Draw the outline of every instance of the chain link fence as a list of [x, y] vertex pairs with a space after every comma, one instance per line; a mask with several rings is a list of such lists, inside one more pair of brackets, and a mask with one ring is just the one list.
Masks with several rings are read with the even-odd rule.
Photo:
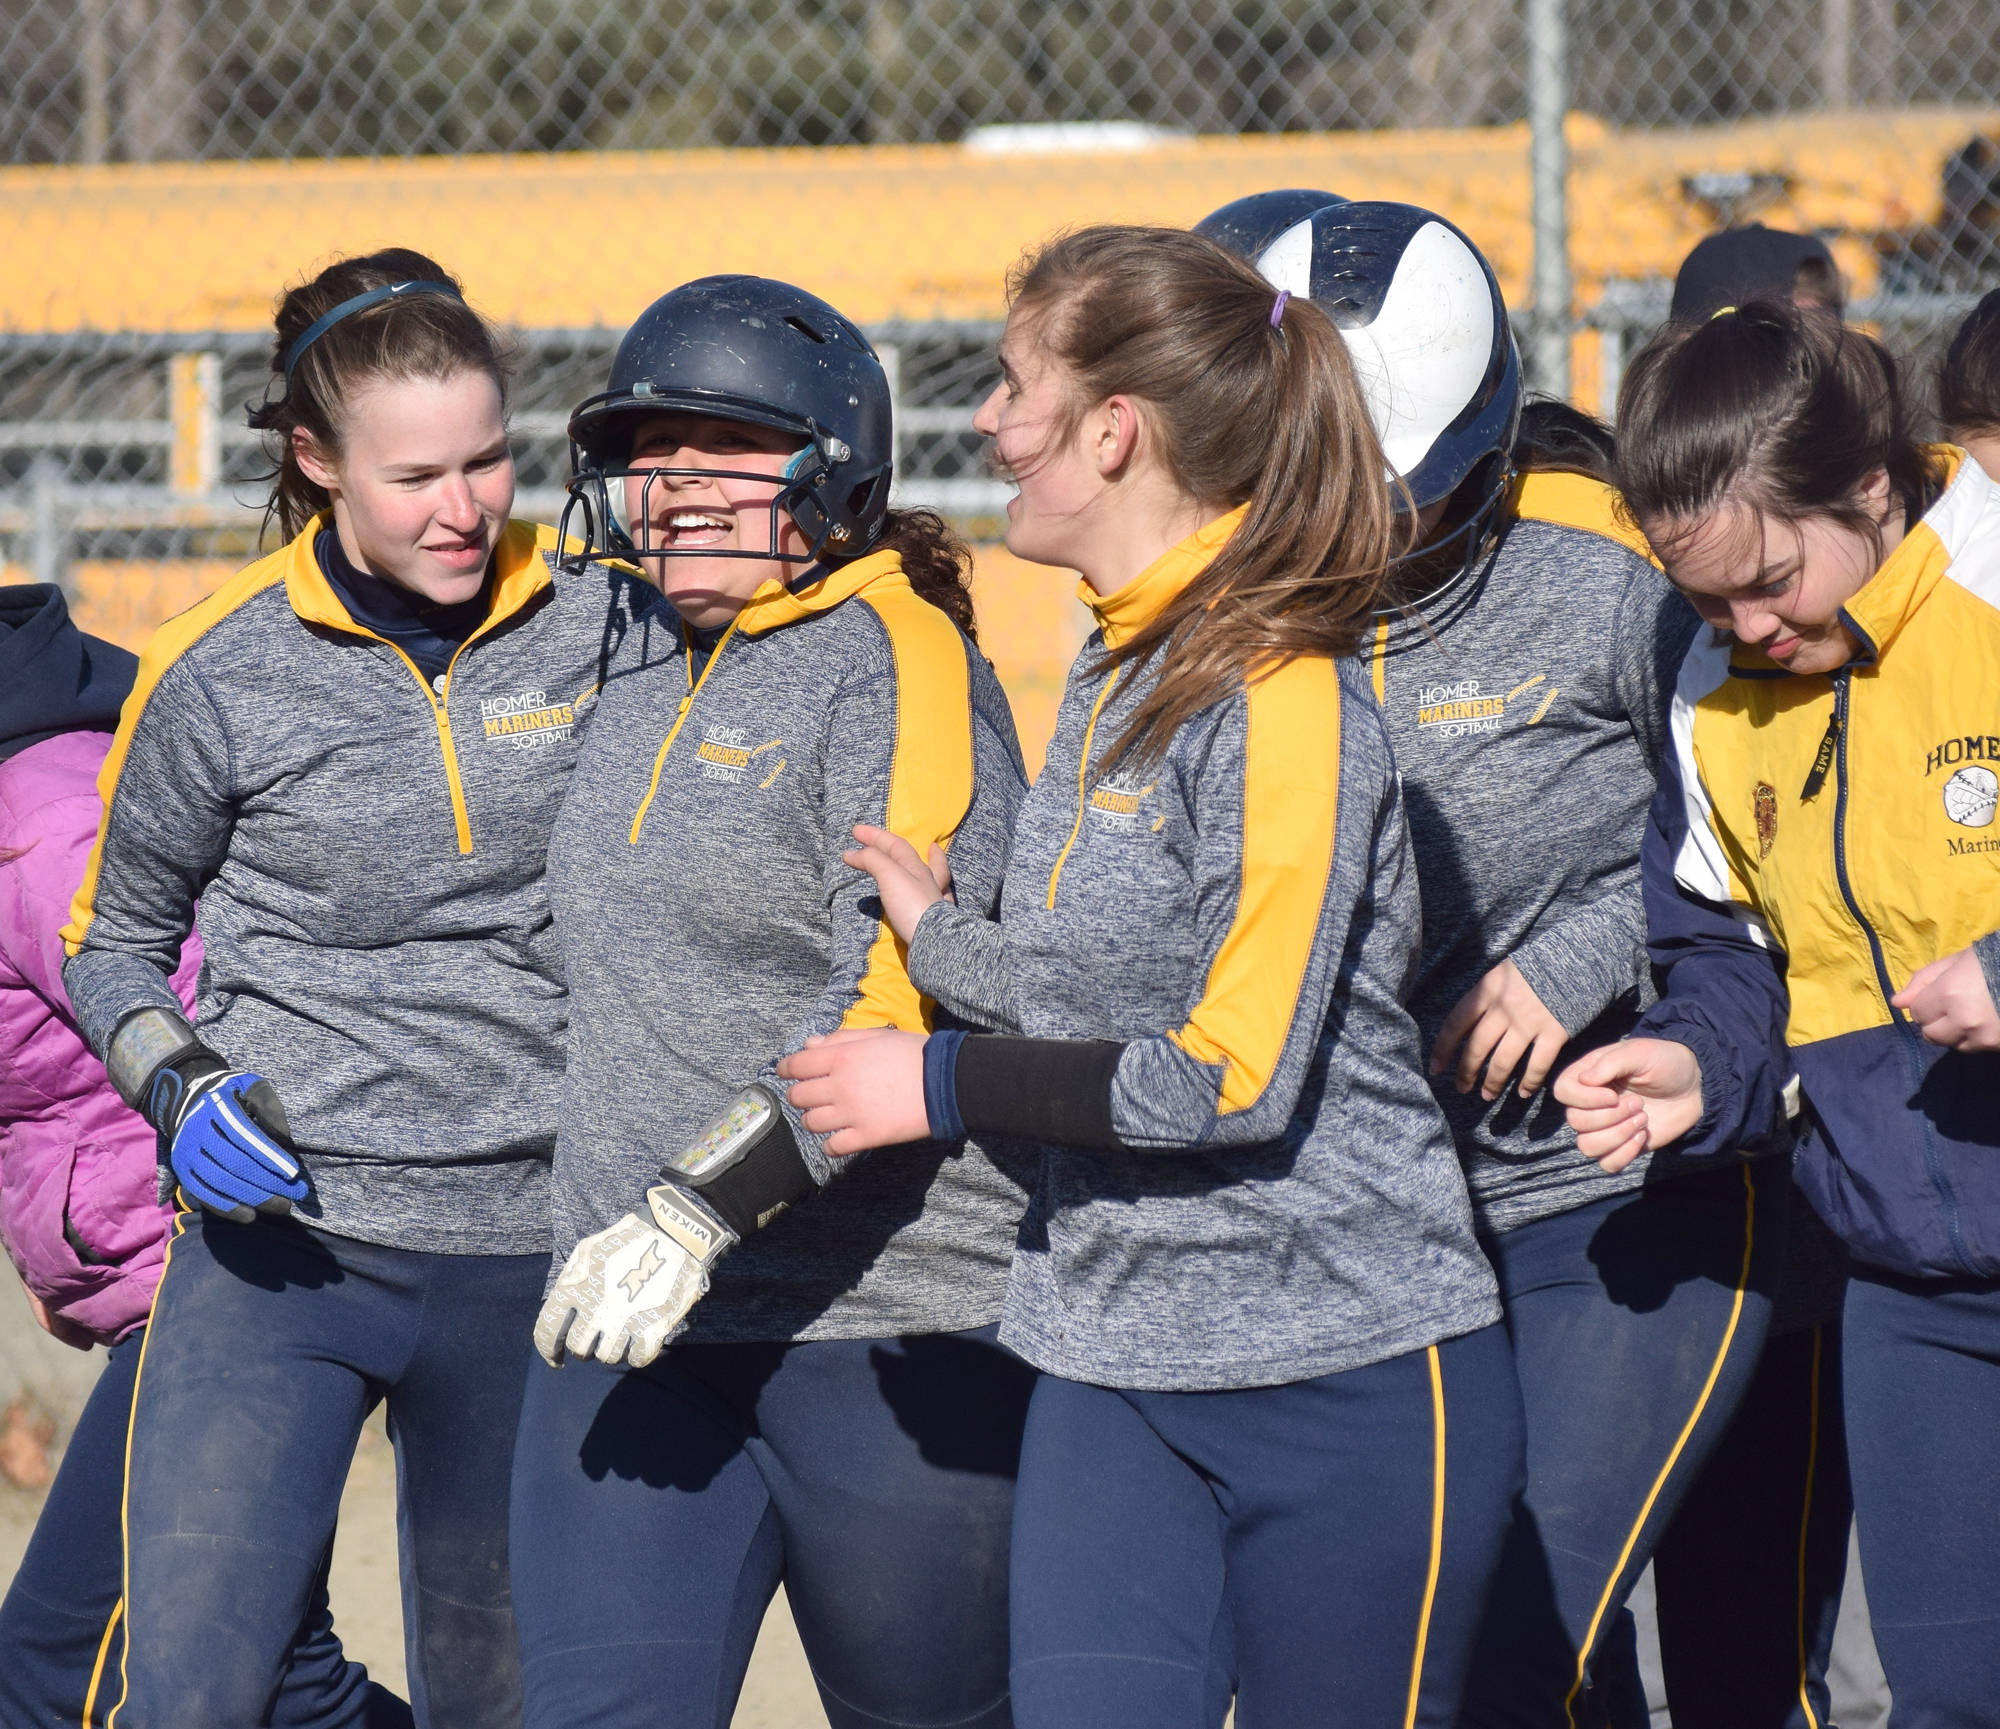
[[[0, 14], [0, 153], [15, 164], [954, 141], [983, 124], [1127, 121], [1201, 134], [1494, 124], [1525, 114], [1523, 17], [1512, 0], [1126, 0], [670, 0], [644, 9], [612, 0], [161, 0], [9, 0]], [[1622, 126], [1698, 125], [1808, 109], [1985, 103], [2000, 86], [2000, 12], [1986, 0], [1579, 0], [1572, 15], [1575, 104]]]
[[[60, 580], [110, 606], [140, 566], [177, 569], [191, 596], [257, 546], [259, 477], [270, 462], [241, 413], [264, 389], [270, 297], [329, 255], [397, 240], [438, 251], [484, 305], [520, 328], [516, 414], [524, 510], [553, 514], [566, 468], [565, 409], [600, 384], [619, 323], [674, 281], [718, 267], [788, 274], [856, 311], [885, 349], [899, 397], [901, 494], [990, 533], [1000, 500], [968, 421], [987, 385], [1005, 260], [1058, 224], [1101, 217], [1184, 221], [1258, 184], [1325, 184], [1350, 195], [1409, 197], [1454, 214], [1493, 255], [1515, 304], [1571, 358], [1578, 399], [1607, 408], [1625, 361], [1662, 318], [1674, 263], [1707, 228], [1754, 219], [1827, 234], [1865, 317], [1921, 367], [1980, 292], [2000, 284], [2000, 0], [1501, 0], [664, 0], [651, 7], [575, 0], [0, 0], [0, 526], [8, 577]], [[1531, 230], [1528, 119], [1550, 17], [1566, 25], [1540, 113], [1570, 112], [1567, 223]], [[245, 245], [273, 213], [303, 201], [343, 213], [297, 238]], [[468, 249], [452, 199], [492, 202], [505, 244]], [[685, 245], [633, 260], [621, 222], [684, 227]], [[484, 177], [410, 191], [437, 158]], [[1530, 273], [1531, 235], [1569, 274]], [[542, 203], [506, 204], [532, 182]]]

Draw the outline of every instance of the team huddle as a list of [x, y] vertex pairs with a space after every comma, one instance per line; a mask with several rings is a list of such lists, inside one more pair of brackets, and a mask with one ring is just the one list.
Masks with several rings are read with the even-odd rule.
[[[0, 659], [36, 707], [0, 744], [0, 1008], [11, 1033], [0, 1225], [44, 1327], [112, 1350], [0, 1617], [0, 1722], [132, 1729], [728, 1725], [764, 1614], [781, 1584], [835, 1729], [1167, 1729], [1644, 1724], [1629, 1592], [1650, 1563], [1675, 1723], [1820, 1727], [1852, 1519], [1899, 1729], [1984, 1722], [2000, 1675], [2000, 714], [2000, 294], [1969, 318], [1939, 373], [1948, 444], [1921, 443], [1897, 364], [1842, 316], [1824, 247], [1754, 228], [1705, 243], [1605, 425], [1527, 395], [1495, 274], [1455, 225], [1418, 207], [1289, 189], [1236, 201], [1191, 230], [1098, 226], [1048, 241], [1012, 273], [997, 385], [973, 421], [1009, 482], [1008, 549], [1080, 580], [1093, 619], [1033, 785], [977, 628], [969, 553], [937, 514], [892, 505], [893, 402], [881, 360], [839, 311], [779, 280], [711, 276], [656, 300], [569, 424], [574, 473], [558, 525], [516, 521], [502, 348], [440, 263], [406, 250], [341, 261], [282, 297], [260, 427], [278, 452], [268, 517], [285, 541], [129, 655], [75, 630], [55, 588], [0, 590]], [[379, 1404], [395, 1444], [409, 1701], [344, 1657], [326, 1597], [335, 1516], [360, 1427]]]

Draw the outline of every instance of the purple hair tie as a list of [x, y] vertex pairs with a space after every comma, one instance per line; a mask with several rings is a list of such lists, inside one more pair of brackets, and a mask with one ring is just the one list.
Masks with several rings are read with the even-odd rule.
[[1284, 310], [1291, 296], [1289, 290], [1281, 289], [1276, 296], [1270, 316], [1270, 326], [1274, 329], [1279, 328]]

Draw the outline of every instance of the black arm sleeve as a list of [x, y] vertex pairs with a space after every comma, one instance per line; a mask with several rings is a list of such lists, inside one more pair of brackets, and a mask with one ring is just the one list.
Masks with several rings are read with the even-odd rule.
[[965, 1038], [958, 1051], [955, 1073], [956, 1104], [965, 1132], [1003, 1134], [1074, 1147], [1112, 1150], [1121, 1147], [1113, 1125], [1112, 1087], [1125, 1045], [1118, 1041], [1043, 1039], [981, 1034]]

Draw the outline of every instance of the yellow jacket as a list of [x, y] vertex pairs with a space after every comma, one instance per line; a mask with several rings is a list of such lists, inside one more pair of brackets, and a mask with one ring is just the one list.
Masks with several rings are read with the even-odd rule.
[[1687, 1041], [1703, 1060], [1707, 1115], [1687, 1151], [1755, 1139], [1792, 1065], [1818, 1120], [1801, 1151], [1799, 1177], [1818, 1209], [1862, 1261], [1916, 1277], [2000, 1274], [2000, 1055], [1950, 1053], [1926, 1043], [1890, 999], [1922, 965], [1973, 946], [2000, 1001], [2000, 487], [1959, 450], [1944, 449], [1945, 490], [1843, 612], [1860, 652], [1833, 675], [1794, 675], [1721, 632], [1702, 632], [1680, 670], [1672, 721], [1673, 745], [1648, 841], [1648, 912], [1654, 960], [1669, 971], [1668, 993], [1641, 1030]]

